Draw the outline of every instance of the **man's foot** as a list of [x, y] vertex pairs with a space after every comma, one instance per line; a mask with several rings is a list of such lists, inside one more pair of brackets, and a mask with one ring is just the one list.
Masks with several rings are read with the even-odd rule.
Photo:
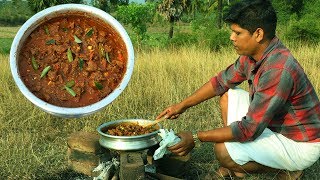
[[279, 180], [300, 180], [303, 175], [303, 171], [301, 170], [297, 171], [283, 171], [277, 174], [276, 179]]

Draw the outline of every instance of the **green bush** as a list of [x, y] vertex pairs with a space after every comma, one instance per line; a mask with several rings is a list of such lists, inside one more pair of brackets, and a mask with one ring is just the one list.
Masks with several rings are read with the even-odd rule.
[[180, 33], [177, 33], [169, 40], [169, 44], [175, 46], [179, 47], [180, 46], [187, 46], [192, 44], [196, 44], [198, 42], [197, 37], [196, 35], [188, 33], [178, 32]]
[[294, 19], [291, 20], [289, 24], [287, 32], [284, 34], [287, 39], [290, 40], [298, 40], [311, 43], [318, 43], [320, 39], [320, 23], [316, 20], [315, 20], [313, 16], [305, 15], [300, 20]]
[[229, 38], [230, 34], [228, 30], [225, 28], [219, 29], [217, 28], [215, 19], [214, 15], [208, 16], [198, 15], [195, 20], [191, 21], [191, 26], [194, 33], [197, 35], [198, 39], [198, 43], [207, 45], [208, 47], [214, 51], [218, 51], [219, 50], [223, 47], [230, 45], [230, 41]]
[[5, 26], [14, 26], [23, 24], [26, 21], [30, 18], [33, 14], [29, 8], [27, 2], [23, 1], [22, 1], [17, 4], [12, 3], [14, 2], [9, 1], [1, 2], [0, 0], [0, 25]]
[[218, 51], [223, 47], [225, 47], [231, 45], [231, 43], [230, 38], [229, 40], [230, 35], [229, 31], [225, 29], [219, 29], [221, 30], [215, 29], [208, 33], [207, 35], [206, 44], [208, 44], [209, 48], [214, 51]]
[[148, 3], [146, 4], [138, 4], [132, 3], [127, 6], [119, 6], [116, 12], [116, 18], [123, 23], [127, 25], [130, 25], [134, 33], [136, 34], [138, 43], [140, 44], [141, 42], [145, 37], [147, 30], [147, 23], [153, 22], [152, 21], [154, 16], [155, 10], [155, 4]]

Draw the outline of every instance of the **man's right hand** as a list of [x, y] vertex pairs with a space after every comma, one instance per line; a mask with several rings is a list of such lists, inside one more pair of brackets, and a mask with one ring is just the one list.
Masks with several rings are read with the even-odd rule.
[[161, 119], [159, 118], [165, 117], [167, 119], [175, 119], [179, 117], [179, 115], [183, 113], [184, 111], [185, 113], [186, 108], [180, 103], [176, 104], [175, 104], [167, 108], [159, 114], [156, 118], [157, 119]]

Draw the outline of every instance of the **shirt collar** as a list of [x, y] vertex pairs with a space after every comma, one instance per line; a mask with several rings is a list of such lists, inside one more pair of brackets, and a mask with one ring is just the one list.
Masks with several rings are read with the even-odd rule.
[[[252, 71], [255, 71], [255, 73], [264, 62], [265, 61], [266, 61], [268, 54], [276, 48], [280, 42], [278, 38], [275, 36], [270, 42], [268, 46], [264, 52], [262, 56], [259, 61], [256, 62], [254, 68], [253, 67]], [[252, 59], [254, 58], [250, 57], [251, 60], [254, 60]]]

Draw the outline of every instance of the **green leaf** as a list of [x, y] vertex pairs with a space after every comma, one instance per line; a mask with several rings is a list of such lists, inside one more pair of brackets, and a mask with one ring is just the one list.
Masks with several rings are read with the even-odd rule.
[[76, 95], [76, 93], [70, 88], [66, 86], [65, 87], [65, 88], [69, 94], [73, 96], [74, 98]]
[[73, 57], [72, 52], [70, 48], [69, 47], [67, 52], [68, 62], [72, 62], [73, 61]]
[[48, 67], [44, 68], [40, 76], [40, 78], [43, 78], [45, 75], [46, 77], [46, 75], [49, 71], [51, 68], [51, 66], [46, 66]]
[[82, 58], [79, 58], [79, 67], [81, 71], [83, 69], [84, 61]]
[[91, 37], [93, 34], [93, 28], [91, 28], [87, 31], [86, 36]]
[[103, 88], [102, 84], [99, 82], [93, 82], [95, 83], [95, 87], [99, 90], [102, 90]]
[[67, 87], [71, 88], [75, 85], [75, 81], [73, 80], [69, 81], [64, 85]]
[[75, 35], [74, 36], [75, 42], [79, 44], [82, 43], [82, 40], [80, 39]]
[[38, 61], [36, 61], [34, 56], [32, 56], [31, 63], [32, 61], [32, 66], [34, 70], [38, 70], [39, 66], [37, 62]]
[[47, 45], [55, 44], [55, 40], [53, 39], [49, 40], [46, 42], [46, 46]]

